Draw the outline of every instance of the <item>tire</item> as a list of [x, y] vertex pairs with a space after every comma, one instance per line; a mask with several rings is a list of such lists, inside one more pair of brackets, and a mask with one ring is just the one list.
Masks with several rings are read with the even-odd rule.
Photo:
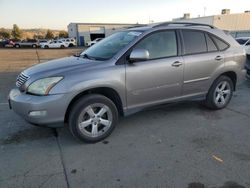
[[73, 136], [84, 142], [93, 143], [100, 141], [104, 139], [110, 135], [114, 129], [118, 121], [118, 113], [117, 109], [115, 105], [111, 100], [104, 96], [97, 94], [89, 94], [77, 100], [73, 105], [69, 113], [69, 122], [68, 120], [70, 130]]
[[37, 45], [33, 44], [32, 47], [33, 48], [37, 48]]
[[60, 48], [62, 48], [62, 49], [66, 47], [63, 45], [61, 45]]
[[69, 47], [73, 47], [73, 44], [71, 43], [70, 42]]
[[20, 48], [20, 45], [16, 44], [15, 47], [16, 48]]
[[234, 88], [234, 85], [231, 79], [227, 76], [225, 76], [223, 75], [216, 79], [210, 88], [205, 101], [205, 105], [209, 108], [215, 110], [217, 110], [222, 109], [226, 107], [230, 101], [232, 97]]
[[48, 49], [50, 47], [47, 45], [45, 45], [44, 48]]

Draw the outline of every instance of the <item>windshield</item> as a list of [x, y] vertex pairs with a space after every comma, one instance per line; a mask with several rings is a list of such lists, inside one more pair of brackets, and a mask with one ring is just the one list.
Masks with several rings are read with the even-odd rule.
[[87, 49], [87, 50], [81, 53], [81, 56], [91, 59], [98, 60], [106, 60], [111, 58], [126, 46], [131, 42], [135, 40], [136, 38], [142, 34], [142, 32], [136, 31], [121, 31], [123, 32], [118, 32], [102, 40], [91, 47]]
[[236, 40], [240, 45], [244, 45], [249, 39], [236, 39]]

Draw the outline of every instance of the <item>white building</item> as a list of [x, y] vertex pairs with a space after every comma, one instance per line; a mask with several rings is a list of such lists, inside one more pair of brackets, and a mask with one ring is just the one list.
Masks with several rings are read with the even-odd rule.
[[97, 38], [102, 38], [106, 37], [119, 30], [130, 27], [134, 26], [138, 26], [138, 24], [126, 24], [108, 23], [70, 23], [68, 26], [68, 32], [70, 39], [71, 37], [76, 39], [78, 45], [83, 46], [85, 46], [88, 41], [91, 41]]
[[234, 14], [230, 14], [230, 10], [228, 9], [223, 9], [221, 15], [206, 16], [204, 17], [190, 18], [190, 14], [186, 14], [181, 18], [177, 18], [172, 20], [175, 21], [190, 22], [201, 23], [212, 25], [220, 29], [227, 30], [231, 32], [231, 33], [234, 37], [245, 36], [250, 36], [250, 11], [246, 11], [243, 13]]

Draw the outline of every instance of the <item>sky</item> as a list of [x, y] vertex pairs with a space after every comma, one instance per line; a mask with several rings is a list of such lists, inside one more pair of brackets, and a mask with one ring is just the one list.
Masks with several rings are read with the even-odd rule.
[[169, 21], [173, 18], [182, 17], [184, 13], [190, 13], [191, 17], [217, 15], [221, 13], [221, 9], [227, 8], [231, 9], [231, 13], [240, 13], [250, 9], [250, 0], [0, 0], [0, 27], [11, 28], [13, 24], [17, 24], [22, 29], [33, 28], [67, 29], [67, 25], [71, 22], [97, 23], [141, 23], [145, 24], [151, 21], [158, 22], [165, 21]]

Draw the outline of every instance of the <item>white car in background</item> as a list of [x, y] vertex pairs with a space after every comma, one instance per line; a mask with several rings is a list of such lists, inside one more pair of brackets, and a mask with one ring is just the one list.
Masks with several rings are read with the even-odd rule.
[[245, 48], [246, 52], [246, 53], [250, 55], [250, 37], [238, 37], [240, 38], [236, 38], [236, 40], [241, 46]]
[[87, 42], [86, 45], [87, 47], [88, 45], [88, 47], [93, 45], [102, 40], [104, 38], [96, 38], [95, 40]]
[[41, 44], [41, 48], [64, 48], [68, 47], [68, 44], [65, 43], [61, 41], [49, 41], [51, 42], [43, 43]]
[[58, 41], [61, 41], [68, 45], [68, 47], [71, 47], [76, 46], [76, 40], [73, 38], [59, 38]]

